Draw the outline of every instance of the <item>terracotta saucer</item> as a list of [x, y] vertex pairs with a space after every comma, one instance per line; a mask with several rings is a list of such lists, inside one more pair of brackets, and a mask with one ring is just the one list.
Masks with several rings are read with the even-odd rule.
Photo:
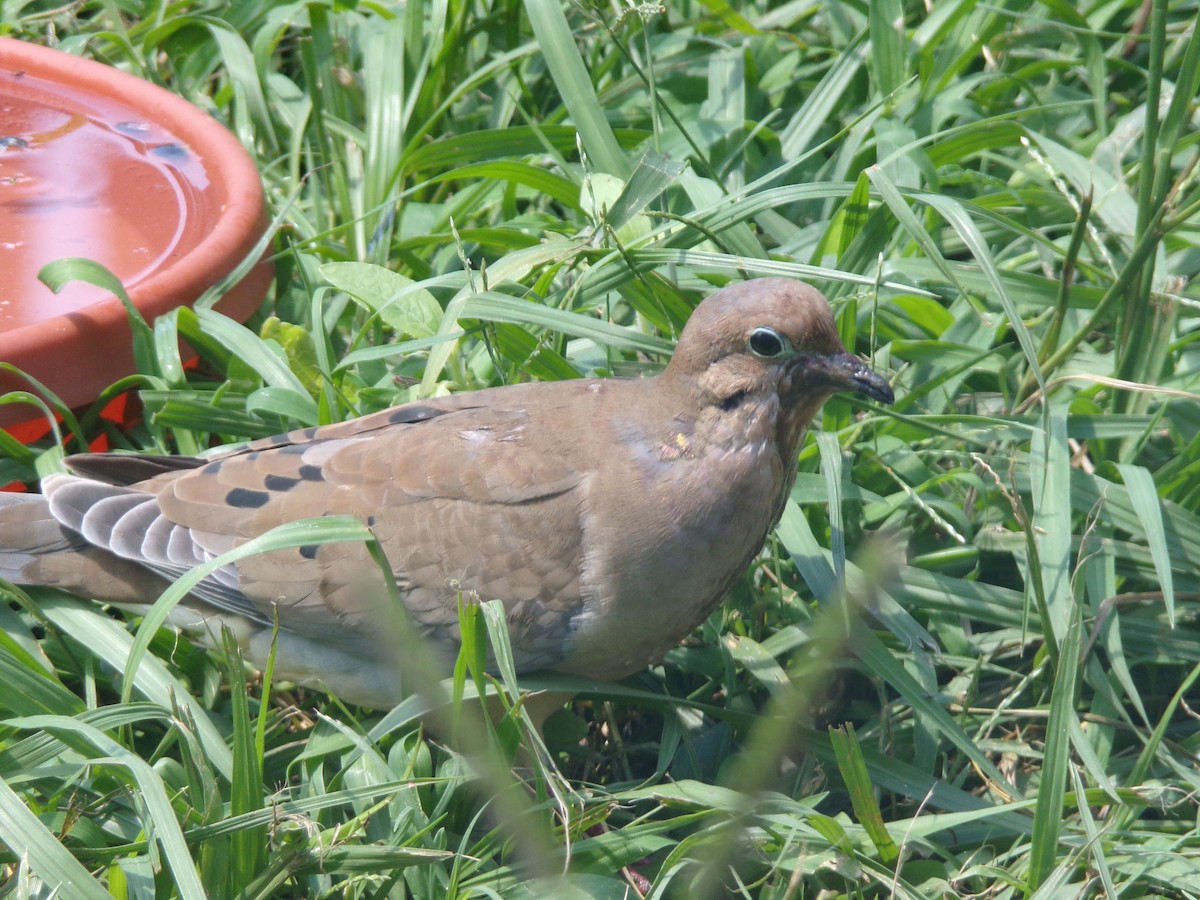
[[[57, 295], [36, 279], [44, 264], [67, 256], [98, 261], [120, 278], [135, 305], [149, 321], [175, 307], [193, 303], [205, 289], [227, 276], [253, 249], [266, 227], [265, 205], [257, 168], [238, 141], [220, 123], [180, 97], [114, 68], [22, 41], [0, 37], [0, 362], [10, 363], [45, 384], [70, 407], [85, 406], [113, 382], [134, 371], [129, 325], [123, 305], [110, 293], [87, 283], [73, 282]], [[225, 314], [244, 320], [258, 307], [273, 277], [273, 267], [261, 262], [216, 305]], [[33, 405], [0, 405], [0, 424], [7, 425], [40, 415]], [[0, 392], [30, 389], [27, 381], [0, 371]]]

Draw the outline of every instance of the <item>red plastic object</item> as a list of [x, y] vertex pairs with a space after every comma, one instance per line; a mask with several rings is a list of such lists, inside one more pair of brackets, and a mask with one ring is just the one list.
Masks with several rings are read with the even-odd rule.
[[[22, 41], [0, 38], [0, 358], [41, 381], [73, 409], [93, 401], [109, 384], [134, 371], [128, 318], [118, 298], [92, 285], [75, 281], [56, 295], [35, 277], [44, 264], [67, 256], [98, 261], [120, 278], [133, 302], [148, 321], [176, 307], [193, 303], [205, 289], [224, 278], [252, 251], [267, 226], [265, 203], [256, 165], [237, 140], [219, 122], [181, 98], [117, 69]], [[216, 307], [242, 321], [257, 309], [273, 277], [273, 266], [261, 261]], [[40, 416], [36, 408], [25, 404], [0, 405], [0, 426]], [[0, 371], [0, 392], [31, 389], [27, 381]]]

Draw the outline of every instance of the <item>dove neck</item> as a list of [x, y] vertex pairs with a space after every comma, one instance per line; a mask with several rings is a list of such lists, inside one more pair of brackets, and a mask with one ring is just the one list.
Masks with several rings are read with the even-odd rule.
[[667, 383], [668, 390], [659, 395], [667, 396], [677, 424], [686, 423], [685, 430], [690, 430], [700, 445], [717, 452], [729, 452], [751, 447], [761, 451], [774, 447], [778, 438], [780, 411], [779, 397], [775, 392], [751, 381], [698, 377], [681, 374], [675, 377], [662, 376]]

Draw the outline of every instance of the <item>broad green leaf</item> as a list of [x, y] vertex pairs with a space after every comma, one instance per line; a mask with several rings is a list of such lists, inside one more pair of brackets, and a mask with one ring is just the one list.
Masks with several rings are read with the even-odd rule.
[[333, 285], [360, 300], [400, 334], [416, 338], [428, 338], [434, 335], [442, 318], [442, 309], [432, 294], [415, 284], [411, 279], [378, 265], [354, 262], [331, 262], [321, 266], [321, 275]]

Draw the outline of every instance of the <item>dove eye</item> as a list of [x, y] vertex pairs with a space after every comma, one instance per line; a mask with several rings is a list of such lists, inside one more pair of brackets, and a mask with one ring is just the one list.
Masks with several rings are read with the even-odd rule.
[[788, 342], [779, 332], [770, 327], [761, 326], [753, 329], [749, 337], [749, 347], [752, 353], [762, 358], [773, 358], [781, 356], [788, 348]]

